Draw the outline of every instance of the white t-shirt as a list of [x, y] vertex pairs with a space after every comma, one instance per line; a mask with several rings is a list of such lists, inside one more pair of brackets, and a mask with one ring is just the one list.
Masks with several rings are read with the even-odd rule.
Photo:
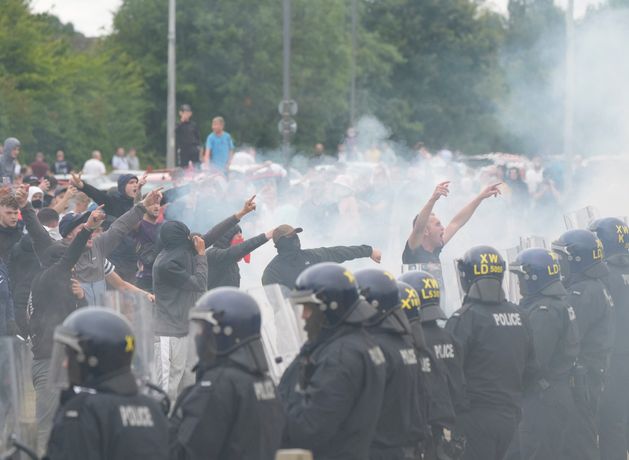
[[90, 159], [85, 162], [83, 169], [83, 174], [88, 175], [97, 176], [106, 174], [106, 168], [103, 162], [99, 160], [95, 159]]
[[129, 165], [127, 161], [126, 157], [122, 157], [115, 155], [112, 159], [112, 166], [114, 170], [127, 170], [129, 169]]
[[530, 195], [531, 194], [535, 193], [543, 180], [543, 168], [537, 171], [533, 168], [526, 170], [525, 183], [527, 184]]

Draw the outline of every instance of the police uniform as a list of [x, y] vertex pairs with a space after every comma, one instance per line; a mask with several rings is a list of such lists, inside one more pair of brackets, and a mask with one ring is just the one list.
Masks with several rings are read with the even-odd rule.
[[575, 407], [570, 382], [571, 372], [578, 354], [579, 338], [574, 311], [563, 298], [542, 295], [523, 299], [519, 306], [523, 314], [528, 320], [532, 331], [536, 358], [540, 368], [540, 373], [537, 379], [525, 393], [522, 409], [522, 419], [519, 429], [519, 459], [552, 460], [561, 458], [567, 431], [566, 421], [575, 416]]
[[597, 443], [598, 433], [597, 418], [598, 404], [603, 390], [605, 377], [613, 341], [613, 307], [611, 298], [601, 280], [580, 274], [573, 276], [567, 288], [569, 294], [568, 303], [573, 306], [581, 338], [578, 361], [587, 370], [587, 380], [588, 394], [586, 398], [578, 398], [577, 402], [578, 416], [569, 419], [568, 438], [565, 448], [565, 456], [574, 460], [582, 459], [587, 460], [600, 458]]
[[196, 384], [184, 390], [176, 403], [170, 423], [171, 440], [170, 455], [171, 460], [200, 459], [242, 460], [246, 459], [273, 460], [281, 441], [283, 426], [283, 416], [281, 404], [276, 396], [275, 386], [268, 376], [259, 374], [244, 366], [231, 361], [219, 362], [203, 372], [199, 372], [200, 376]]
[[466, 439], [464, 460], [502, 460], [510, 444], [518, 423], [523, 389], [536, 373], [532, 336], [526, 320], [513, 304], [505, 300], [502, 284], [505, 267], [503, 259], [495, 249], [488, 246], [479, 246], [468, 251], [458, 263], [459, 277], [466, 293], [462, 307], [448, 320], [446, 327], [461, 344], [463, 352], [463, 369], [466, 381], [466, 400], [464, 412], [457, 414], [457, 430], [462, 432]]
[[421, 357], [405, 331], [396, 324], [396, 318], [389, 317], [378, 325], [368, 329], [370, 333], [383, 352], [386, 362], [386, 387], [383, 399], [382, 408], [370, 453], [370, 459], [392, 460], [403, 459], [415, 459], [420, 456], [419, 445], [426, 435], [426, 419], [421, 404], [429, 399], [417, 389], [422, 386]]
[[74, 388], [66, 393], [66, 401], [57, 412], [49, 441], [46, 457], [51, 460], [111, 460], [128, 460], [146, 458], [167, 460], [168, 456], [168, 426], [166, 417], [157, 401], [145, 395], [139, 394], [135, 378], [128, 370], [118, 375], [114, 375], [91, 388]]
[[261, 324], [261, 313], [258, 305], [253, 297], [233, 287], [222, 287], [211, 290], [199, 299], [189, 315], [198, 360], [196, 383], [183, 391], [177, 401], [170, 420], [170, 458], [174, 460], [220, 459], [225, 460], [273, 460], [276, 450], [280, 448], [283, 426], [283, 413], [274, 384], [268, 376], [268, 364], [265, 357], [260, 336]]
[[318, 343], [305, 346], [299, 356], [285, 371], [278, 388], [286, 413], [285, 446], [311, 450], [317, 460], [364, 460], [369, 458], [369, 448], [373, 439], [382, 405], [385, 383], [385, 358], [382, 351], [364, 329], [351, 325], [341, 325]]
[[629, 339], [629, 278], [629, 263], [625, 258], [617, 260], [608, 259], [609, 275], [604, 281], [614, 302], [615, 339], [605, 386], [600, 405], [599, 441], [601, 460], [625, 460], [627, 455], [627, 430], [629, 422]]

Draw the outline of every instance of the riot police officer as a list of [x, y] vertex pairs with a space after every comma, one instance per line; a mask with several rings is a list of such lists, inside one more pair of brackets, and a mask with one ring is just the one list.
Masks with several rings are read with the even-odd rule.
[[512, 446], [513, 458], [525, 460], [555, 460], [561, 458], [566, 434], [566, 421], [575, 415], [575, 407], [570, 384], [571, 373], [578, 355], [579, 337], [574, 310], [566, 301], [567, 293], [561, 282], [560, 264], [557, 257], [553, 252], [540, 248], [533, 248], [522, 251], [510, 266], [510, 270], [517, 274], [519, 287], [522, 298], [519, 304], [519, 309], [528, 320], [533, 337], [536, 359], [540, 369], [537, 379], [525, 393], [522, 408], [522, 419], [518, 430], [519, 448], [516, 442]]
[[[455, 438], [452, 434], [455, 421], [455, 412], [452, 397], [452, 385], [448, 376], [448, 370], [443, 362], [436, 357], [433, 347], [429, 343], [423, 330], [420, 313], [421, 300], [415, 288], [406, 282], [398, 281], [398, 289], [400, 293], [401, 309], [405, 314], [410, 323], [412, 333], [421, 363], [422, 377], [425, 383], [426, 400], [425, 411], [429, 426], [428, 436], [424, 445], [424, 460], [443, 459], [458, 459], [462, 453], [464, 441], [461, 437]], [[450, 432], [450, 436], [446, 436], [446, 430]], [[458, 371], [462, 375], [462, 367]], [[437, 306], [440, 298], [437, 298]]]
[[158, 403], [148, 396], [139, 393], [135, 378], [130, 368], [135, 345], [134, 335], [128, 322], [114, 311], [98, 307], [86, 307], [78, 310], [69, 315], [55, 331], [53, 353], [49, 378], [59, 383], [64, 375], [53, 372], [67, 367], [67, 378], [71, 387], [62, 395], [62, 404], [56, 415], [48, 445], [46, 458], [51, 460], [60, 459], [94, 460], [150, 458], [155, 459], [168, 459], [167, 447], [168, 431], [167, 420]]
[[558, 254], [565, 287], [569, 293], [568, 302], [574, 309], [580, 336], [580, 347], [577, 370], [583, 370], [585, 384], [579, 385], [581, 372], [575, 375], [575, 400], [577, 407], [577, 415], [569, 419], [565, 456], [571, 459], [599, 459], [598, 440], [597, 412], [613, 341], [613, 303], [601, 279], [609, 274], [605, 261], [602, 242], [590, 230], [568, 230], [556, 241], [552, 243], [552, 250]]
[[590, 230], [596, 233], [603, 245], [605, 258], [610, 274], [603, 280], [614, 302], [615, 337], [604, 391], [600, 402], [599, 445], [601, 460], [626, 459], [627, 444], [628, 440], [626, 432], [629, 421], [629, 364], [629, 337], [627, 333], [629, 329], [629, 228], [625, 222], [617, 218], [603, 218], [591, 223]]
[[170, 458], [179, 460], [212, 458], [230, 460], [249, 458], [272, 460], [281, 443], [283, 424], [282, 406], [277, 397], [275, 386], [267, 374], [268, 368], [260, 337], [261, 317], [259, 306], [251, 296], [232, 287], [223, 287], [211, 290], [198, 300], [194, 308], [190, 311], [191, 329], [199, 361], [196, 367], [196, 383], [183, 391], [176, 402], [170, 422]]
[[421, 457], [420, 444], [424, 440], [426, 420], [422, 414], [420, 396], [421, 374], [415, 347], [410, 335], [410, 325], [406, 317], [399, 308], [400, 300], [397, 284], [393, 275], [382, 270], [374, 269], [363, 269], [355, 273], [359, 288], [366, 299], [376, 310], [375, 315], [368, 320], [368, 330], [383, 351], [386, 361], [386, 384], [381, 412], [370, 452], [370, 459], [394, 460], [399, 459], [415, 459]]
[[297, 357], [285, 371], [278, 388], [286, 414], [285, 437], [287, 447], [297, 447], [312, 450], [315, 458], [322, 460], [336, 459], [363, 460], [368, 458], [381, 409], [385, 385], [385, 358], [383, 352], [361, 325], [375, 314], [374, 308], [360, 296], [354, 275], [342, 266], [334, 263], [321, 263], [307, 268], [297, 279], [295, 289], [291, 295], [293, 303], [303, 306], [303, 316], [308, 339]]
[[457, 263], [460, 281], [465, 293], [462, 307], [454, 313], [445, 326], [462, 345], [467, 394], [464, 411], [457, 413], [457, 429], [466, 436], [465, 460], [500, 460], [505, 455], [517, 426], [523, 388], [533, 377], [536, 371], [532, 339], [526, 320], [512, 303], [506, 301], [502, 285], [506, 264], [497, 250], [488, 246], [478, 246], [469, 250]]

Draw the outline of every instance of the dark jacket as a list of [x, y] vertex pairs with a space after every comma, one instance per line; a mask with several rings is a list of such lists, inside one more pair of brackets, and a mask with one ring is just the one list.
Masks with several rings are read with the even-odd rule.
[[26, 310], [31, 290], [31, 283], [34, 278], [41, 270], [41, 266], [39, 260], [35, 254], [30, 235], [24, 235], [18, 244], [13, 248], [9, 265], [9, 270], [15, 310], [15, 318], [20, 330], [25, 337], [28, 335], [28, 330]]
[[0, 258], [6, 262], [8, 262], [10, 257], [11, 252], [13, 248], [19, 241], [22, 236], [23, 232], [23, 224], [19, 220], [17, 226], [12, 228], [8, 227], [4, 227], [0, 226]]
[[266, 234], [261, 234], [237, 245], [226, 248], [211, 247], [206, 252], [208, 264], [208, 279], [207, 290], [224, 286], [240, 287], [240, 273], [238, 263], [242, 258], [267, 242]]
[[168, 460], [168, 427], [167, 420], [157, 401], [148, 396], [139, 393], [134, 376], [127, 370], [121, 373], [113, 374], [89, 390], [78, 387], [62, 406], [57, 411], [49, 441], [46, 458], [53, 460], [128, 460], [145, 459]]
[[386, 362], [386, 383], [381, 412], [378, 418], [378, 423], [370, 449], [370, 459], [392, 460], [409, 458], [409, 454], [414, 454], [410, 458], [418, 456], [415, 452], [425, 436], [426, 419], [421, 407], [422, 402], [420, 399], [423, 395], [418, 392], [422, 378], [419, 358], [413, 345], [407, 338], [407, 334], [396, 327], [395, 318], [389, 317], [378, 325], [367, 330], [383, 352]]
[[135, 252], [138, 258], [139, 268], [136, 277], [147, 280], [152, 280], [152, 267], [161, 249], [159, 242], [159, 230], [162, 224], [160, 223], [151, 223], [143, 219], [133, 234], [135, 245]]
[[612, 354], [622, 356], [624, 360], [629, 353], [629, 334], [626, 333], [629, 329], [629, 265], [622, 258], [617, 260], [608, 260], [609, 275], [603, 280], [614, 302], [614, 306], [615, 340]]
[[429, 321], [421, 323], [426, 344], [431, 350], [433, 355], [438, 363], [441, 363], [440, 369], [444, 369], [451, 402], [455, 412], [459, 412], [463, 411], [465, 402], [465, 377], [463, 373], [463, 354], [461, 346], [449, 331], [439, 326], [436, 321]]
[[188, 312], [205, 291], [207, 284], [207, 258], [203, 255], [197, 255], [190, 240], [190, 231], [183, 223], [175, 221], [168, 221], [160, 228], [160, 239], [163, 245], [163, 249], [157, 257], [153, 266], [153, 288], [156, 298], [154, 313], [156, 335], [165, 336], [184, 337], [188, 331]]
[[601, 380], [607, 368], [614, 341], [613, 304], [611, 297], [600, 279], [591, 278], [584, 275], [572, 276], [566, 287], [569, 294], [568, 302], [574, 309], [580, 337], [579, 362], [588, 369], [590, 376]]
[[276, 451], [280, 447], [283, 427], [283, 412], [273, 383], [268, 376], [251, 372], [242, 366], [225, 359], [205, 371], [195, 384], [185, 389], [178, 399], [170, 421], [170, 460], [199, 460], [210, 459], [233, 460], [274, 460]]
[[84, 228], [67, 248], [61, 243], [57, 243], [44, 252], [42, 263], [46, 268], [36, 275], [32, 283], [32, 310], [29, 322], [29, 326], [32, 342], [32, 350], [35, 359], [43, 359], [50, 358], [52, 350], [54, 329], [71, 313], [79, 307], [86, 305], [85, 299], [81, 300], [77, 299], [71, 289], [71, 281], [73, 268], [79, 259], [92, 232]]
[[177, 164], [180, 167], [187, 167], [189, 162], [198, 163], [201, 144], [199, 131], [194, 121], [191, 120], [187, 122], [179, 123], [176, 128], [176, 142]]
[[448, 321], [446, 327], [462, 345], [464, 373], [467, 384], [467, 405], [472, 408], [485, 408], [512, 417], [518, 417], [524, 388], [532, 383], [537, 375], [537, 367], [534, 354], [533, 339], [525, 317], [517, 310], [516, 306], [506, 301], [498, 303], [484, 303], [466, 298], [461, 309], [457, 310]]
[[341, 325], [326, 338], [320, 340], [315, 344], [306, 344], [297, 358], [292, 362], [283, 375], [278, 389], [286, 415], [285, 443], [286, 447], [310, 449], [317, 460], [364, 460], [369, 458], [369, 447], [373, 439], [382, 405], [386, 377], [385, 360], [383, 352], [363, 328], [350, 325]]
[[[532, 333], [536, 359], [540, 370], [539, 378], [549, 382], [560, 381], [566, 382], [570, 378], [570, 373], [579, 353], [579, 332], [573, 308], [566, 302], [565, 298], [540, 295], [522, 298], [519, 308], [527, 318]], [[545, 383], [537, 381], [544, 387]]]
[[312, 265], [323, 262], [335, 262], [340, 263], [358, 258], [370, 257], [373, 251], [371, 246], [365, 245], [359, 246], [346, 246], [326, 247], [311, 249], [302, 249], [287, 251], [280, 251], [269, 263], [263, 272], [262, 281], [262, 285], [279, 284], [292, 289], [298, 276], [307, 268]]
[[15, 323], [13, 298], [10, 287], [9, 270], [1, 259], [0, 261], [0, 336], [14, 334]]
[[131, 178], [135, 178], [135, 176], [128, 174], [123, 174], [118, 179], [117, 191], [110, 193], [106, 191], [100, 190], [85, 182], [81, 191], [83, 192], [95, 202], [100, 205], [104, 205], [103, 210], [109, 216], [117, 217], [121, 216], [133, 207], [134, 203], [134, 198], [128, 196], [125, 192], [125, 188]]

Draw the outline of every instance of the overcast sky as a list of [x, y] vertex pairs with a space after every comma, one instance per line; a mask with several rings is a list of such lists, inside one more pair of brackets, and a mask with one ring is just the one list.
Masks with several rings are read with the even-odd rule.
[[[32, 0], [32, 9], [37, 12], [48, 12], [57, 15], [64, 22], [72, 22], [77, 30], [88, 36], [96, 36], [106, 34], [111, 31], [113, 14], [123, 1], [121, 0]], [[598, 4], [605, 0], [575, 0], [576, 17], [582, 16], [589, 5]], [[505, 12], [508, 0], [488, 0], [496, 10]], [[568, 0], [555, 0], [557, 4], [564, 6]], [[167, 8], [167, 1], [164, 0], [164, 8]]]

